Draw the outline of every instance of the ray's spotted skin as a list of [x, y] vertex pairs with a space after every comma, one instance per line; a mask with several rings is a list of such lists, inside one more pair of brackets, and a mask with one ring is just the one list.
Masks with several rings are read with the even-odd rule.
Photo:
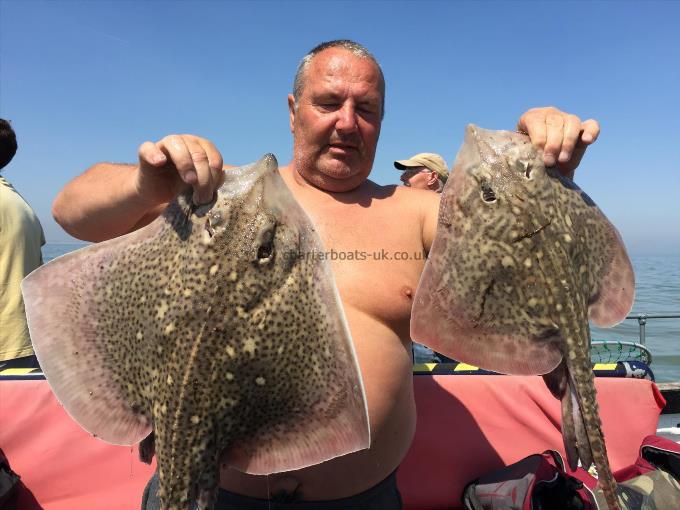
[[610, 326], [622, 321], [631, 308], [634, 295], [634, 274], [618, 232], [585, 193], [555, 169], [544, 167], [542, 154], [532, 146], [527, 135], [505, 131], [489, 131], [470, 125], [441, 200], [437, 232], [414, 302], [411, 326], [411, 337], [448, 356], [490, 370], [511, 374], [541, 374], [552, 393], [562, 401], [562, 430], [567, 457], [573, 469], [580, 460], [586, 467], [594, 463], [610, 510], [619, 510], [615, 483], [609, 466], [599, 417], [589, 353], [590, 335], [588, 317], [598, 326]]
[[218, 485], [220, 462], [256, 475], [298, 469], [369, 446], [368, 418], [363, 387], [349, 333], [329, 266], [311, 253], [324, 251], [311, 223], [280, 178], [274, 157], [269, 154], [258, 163], [225, 172], [225, 181], [211, 205], [193, 206], [190, 190], [182, 195], [153, 223], [132, 233], [59, 258], [30, 275], [23, 284], [29, 327], [38, 357], [54, 392], [70, 414], [88, 431], [115, 444], [134, 444], [154, 432], [155, 444], [145, 440], [139, 452], [147, 462], [155, 449], [159, 468], [159, 494], [164, 510], [212, 506]]

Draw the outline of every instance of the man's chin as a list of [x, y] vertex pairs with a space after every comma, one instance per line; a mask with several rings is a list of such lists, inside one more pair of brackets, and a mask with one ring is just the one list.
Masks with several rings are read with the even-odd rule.
[[318, 165], [311, 173], [303, 172], [303, 175], [306, 180], [315, 186], [326, 191], [337, 192], [349, 191], [361, 185], [366, 179], [369, 172], [362, 172], [354, 168], [342, 165]]
[[326, 175], [335, 179], [345, 179], [354, 177], [364, 172], [366, 164], [356, 153], [344, 155], [336, 155], [333, 157], [328, 157], [329, 155], [322, 156], [318, 162], [317, 170]]
[[307, 180], [318, 187], [332, 191], [342, 191], [352, 189], [361, 184], [370, 175], [370, 165], [367, 169], [367, 163], [355, 153], [350, 157], [335, 157], [326, 151], [314, 158], [307, 159], [300, 157], [296, 161], [298, 170]]

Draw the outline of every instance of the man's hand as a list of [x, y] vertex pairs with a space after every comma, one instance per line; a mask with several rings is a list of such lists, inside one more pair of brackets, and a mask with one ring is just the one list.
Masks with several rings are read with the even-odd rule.
[[187, 185], [194, 186], [193, 201], [198, 205], [210, 202], [215, 192], [222, 182], [223, 176], [223, 162], [220, 152], [209, 140], [195, 136], [194, 135], [170, 135], [155, 143], [146, 141], [139, 148], [139, 170], [136, 186], [139, 196], [151, 204], [169, 202]]
[[534, 146], [543, 149], [546, 168], [557, 164], [558, 169], [567, 177], [573, 178], [574, 171], [580, 162], [588, 146], [596, 140], [600, 131], [599, 123], [591, 119], [582, 122], [579, 117], [561, 111], [555, 107], [532, 108], [521, 116], [517, 125], [517, 129], [528, 134]]

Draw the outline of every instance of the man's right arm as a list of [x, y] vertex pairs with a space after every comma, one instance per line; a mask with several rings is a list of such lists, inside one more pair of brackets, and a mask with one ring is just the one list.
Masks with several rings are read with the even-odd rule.
[[101, 163], [94, 166], [67, 184], [59, 193], [53, 203], [52, 212], [55, 219], [70, 235], [83, 240], [98, 242], [125, 234], [144, 224], [144, 219], [153, 220], [153, 212], [159, 213], [163, 204], [156, 204], [157, 212], [152, 203], [145, 201], [135, 190], [136, 173], [140, 171], [136, 165], [113, 164]]
[[223, 166], [221, 155], [212, 143], [205, 139], [190, 135], [170, 135], [155, 143], [146, 142], [139, 147], [139, 165], [100, 163], [92, 167], [66, 185], [56, 197], [52, 210], [55, 220], [70, 234], [80, 239], [91, 241], [101, 241], [122, 235], [148, 224], [161, 213], [167, 203], [183, 189], [191, 185], [194, 190], [194, 203], [208, 203], [221, 183]]

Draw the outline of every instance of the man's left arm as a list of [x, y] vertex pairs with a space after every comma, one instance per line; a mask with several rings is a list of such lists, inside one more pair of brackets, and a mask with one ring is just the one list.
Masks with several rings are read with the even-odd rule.
[[439, 205], [442, 194], [428, 191], [424, 198], [427, 198], [421, 202], [424, 207], [423, 220], [423, 226], [422, 230], [423, 236], [423, 247], [425, 252], [429, 254], [434, 237], [436, 233], [438, 217]]

